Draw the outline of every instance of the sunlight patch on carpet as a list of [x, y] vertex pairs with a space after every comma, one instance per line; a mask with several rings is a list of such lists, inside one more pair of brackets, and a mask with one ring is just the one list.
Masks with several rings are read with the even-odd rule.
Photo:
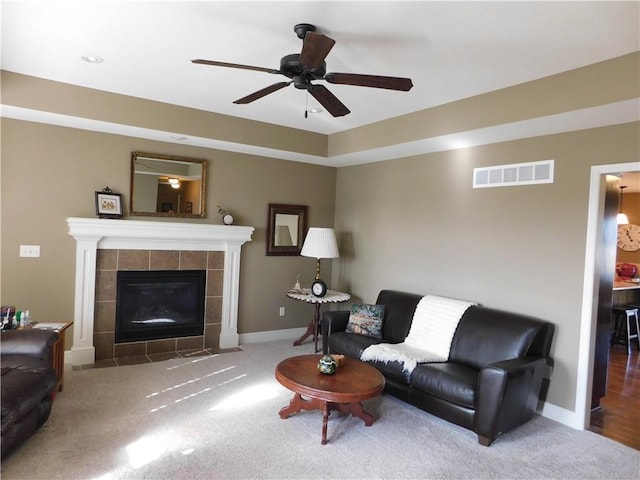
[[[210, 392], [219, 387], [226, 385], [244, 378], [248, 376], [248, 374], [243, 374], [222, 382], [216, 385], [204, 388], [198, 391], [184, 396], [173, 401], [173, 405], [178, 404], [186, 400], [192, 399], [206, 393]], [[158, 407], [151, 409], [149, 413], [153, 413], [159, 411], [168, 407], [168, 404], [165, 404]]]
[[211, 408], [209, 411], [238, 408], [243, 408], [267, 400], [277, 397], [281, 391], [281, 390], [278, 386], [271, 383], [265, 383], [253, 386], [244, 389], [238, 392], [228, 396], [216, 405]]
[[165, 453], [166, 441], [162, 441], [162, 439], [150, 436], [146, 436], [127, 446], [126, 450], [129, 457], [129, 462], [132, 467], [136, 469], [140, 468], [160, 458]]
[[220, 355], [218, 354], [211, 354], [213, 355], [199, 357], [192, 360], [190, 362], [177, 364], [178, 365], [173, 365], [167, 368], [167, 371], [169, 371], [181, 368], [188, 367], [201, 362], [205, 361], [209, 361], [214, 359]]
[[236, 368], [235, 365], [231, 367], [225, 368], [208, 374], [203, 376], [191, 379], [187, 381], [164, 389], [147, 395], [146, 398], [150, 398], [158, 395], [172, 391], [177, 389], [197, 382], [212, 376], [220, 374]]

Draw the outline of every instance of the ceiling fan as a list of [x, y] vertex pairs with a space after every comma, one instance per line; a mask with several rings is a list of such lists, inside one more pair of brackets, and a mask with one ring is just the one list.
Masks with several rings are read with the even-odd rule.
[[409, 91], [413, 85], [411, 79], [407, 78], [345, 73], [327, 73], [325, 59], [334, 45], [334, 40], [322, 34], [315, 33], [316, 27], [305, 22], [294, 26], [294, 31], [303, 42], [301, 53], [285, 55], [280, 62], [280, 68], [276, 69], [208, 60], [194, 58], [193, 63], [257, 71], [283, 75], [292, 80], [276, 83], [232, 102], [236, 104], [247, 104], [279, 90], [293, 83], [296, 88], [307, 90], [334, 118], [349, 114], [350, 110], [334, 95], [323, 85], [315, 84], [311, 81], [323, 80], [329, 83], [378, 88], [403, 91]]

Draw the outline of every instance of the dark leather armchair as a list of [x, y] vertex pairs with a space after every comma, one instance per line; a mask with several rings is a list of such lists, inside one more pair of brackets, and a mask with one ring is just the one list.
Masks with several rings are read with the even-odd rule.
[[52, 348], [59, 335], [55, 332], [33, 329], [4, 331], [0, 335], [1, 389], [1, 455], [2, 459], [34, 433], [49, 418], [57, 386], [57, 377], [52, 365]]

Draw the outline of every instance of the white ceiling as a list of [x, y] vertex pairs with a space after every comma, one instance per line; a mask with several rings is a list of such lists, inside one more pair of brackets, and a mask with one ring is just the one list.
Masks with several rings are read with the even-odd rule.
[[[304, 1], [268, 2], [76, 1], [2, 1], [2, 69], [32, 76], [322, 133], [329, 134], [565, 71], [639, 50], [639, 2], [348, 2]], [[302, 44], [293, 31], [295, 23], [310, 23], [337, 42], [327, 58], [327, 71], [411, 77], [415, 86], [407, 93], [360, 87], [325, 84], [353, 113], [337, 119], [325, 112], [304, 118], [305, 105], [318, 106], [313, 98], [291, 86], [247, 105], [234, 105], [232, 101], [286, 78], [267, 73], [191, 64], [190, 59], [202, 58], [278, 69], [281, 56], [299, 52]], [[80, 59], [88, 53], [105, 58], [102, 64], [89, 64]]]

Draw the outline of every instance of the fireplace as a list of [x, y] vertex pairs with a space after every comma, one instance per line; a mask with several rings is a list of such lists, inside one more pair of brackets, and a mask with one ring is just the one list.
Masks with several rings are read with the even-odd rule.
[[[239, 342], [238, 325], [238, 313], [241, 246], [251, 240], [254, 227], [189, 223], [79, 218], [68, 218], [69, 233], [76, 241], [76, 272], [74, 310], [73, 341], [71, 360], [74, 365], [94, 364], [97, 357], [106, 358], [173, 351], [164, 347], [171, 342], [176, 350], [194, 349], [194, 340], [203, 341], [205, 349], [214, 344], [220, 349], [236, 348]], [[112, 317], [115, 327], [115, 310], [116, 270], [162, 270], [166, 269], [181, 270], [206, 269], [207, 273], [207, 293], [205, 302], [205, 330], [203, 336], [115, 344], [115, 331], [105, 320]], [[213, 311], [218, 316], [209, 318]], [[136, 348], [146, 350], [139, 353]]]
[[115, 343], [122, 343], [204, 335], [205, 292], [206, 270], [163, 270], [161, 271], [118, 271], [117, 282], [115, 327]]

